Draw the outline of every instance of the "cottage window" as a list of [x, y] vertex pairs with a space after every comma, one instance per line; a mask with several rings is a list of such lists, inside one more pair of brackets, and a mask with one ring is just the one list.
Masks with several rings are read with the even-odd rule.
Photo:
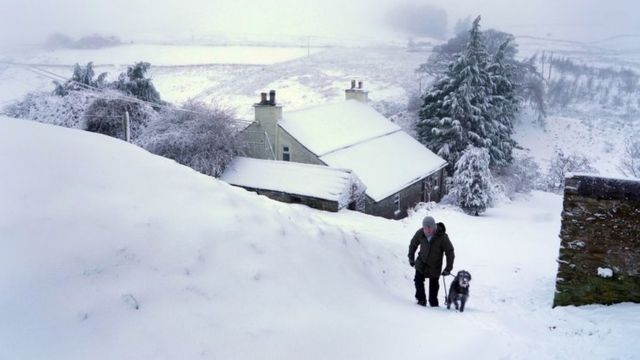
[[290, 148], [287, 146], [283, 146], [282, 151], [282, 160], [285, 161], [290, 161]]

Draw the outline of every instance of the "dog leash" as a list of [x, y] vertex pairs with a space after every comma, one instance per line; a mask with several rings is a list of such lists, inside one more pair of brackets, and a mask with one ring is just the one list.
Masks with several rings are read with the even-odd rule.
[[[446, 280], [445, 280], [447, 275], [444, 275], [442, 275], [443, 282], [444, 286], [445, 298], [445, 305], [448, 305], [448, 298], [447, 289]], [[451, 274], [447, 274], [450, 276], [456, 277], [455, 276]]]

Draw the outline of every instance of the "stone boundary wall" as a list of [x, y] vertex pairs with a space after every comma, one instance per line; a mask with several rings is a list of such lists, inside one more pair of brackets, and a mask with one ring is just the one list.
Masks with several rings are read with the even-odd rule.
[[640, 303], [640, 180], [607, 178], [589, 175], [571, 175], [566, 178], [560, 237], [561, 243], [558, 261], [559, 264], [553, 306], [600, 304], [610, 304], [622, 302], [633, 302]]

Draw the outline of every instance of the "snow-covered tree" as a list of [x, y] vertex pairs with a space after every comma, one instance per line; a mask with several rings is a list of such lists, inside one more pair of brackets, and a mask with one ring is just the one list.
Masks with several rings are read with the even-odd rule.
[[477, 215], [485, 211], [492, 203], [492, 177], [489, 169], [490, 157], [487, 149], [469, 146], [463, 153], [459, 160], [455, 163], [455, 170], [452, 181], [452, 186], [450, 192], [462, 210], [471, 215]]
[[491, 76], [494, 87], [491, 97], [491, 107], [488, 119], [491, 123], [491, 127], [490, 138], [491, 142], [488, 147], [493, 164], [492, 165], [498, 168], [502, 168], [509, 165], [513, 159], [512, 152], [517, 143], [512, 139], [513, 131], [513, 125], [516, 116], [519, 111], [520, 98], [516, 92], [518, 84], [514, 82], [516, 78], [515, 73], [517, 70], [515, 66], [506, 60], [506, 52], [511, 40], [506, 40], [498, 49], [494, 57], [493, 62], [489, 65], [488, 70]]
[[141, 145], [152, 153], [172, 159], [179, 163], [190, 167], [202, 173], [213, 176], [219, 176], [240, 149], [239, 141], [236, 135], [237, 131], [234, 125], [234, 116], [230, 111], [210, 106], [201, 102], [191, 101], [183, 105], [182, 109], [165, 110], [159, 119], [150, 123], [144, 134], [138, 141]]
[[589, 173], [598, 173], [597, 169], [592, 166], [590, 160], [586, 157], [580, 154], [574, 153], [566, 155], [561, 149], [557, 148], [555, 150], [555, 154], [550, 163], [545, 181], [547, 190], [553, 192], [560, 192], [564, 191], [565, 177], [569, 172]]
[[72, 78], [63, 83], [54, 80], [55, 87], [54, 94], [61, 96], [66, 96], [72, 91], [85, 91], [89, 88], [101, 88], [105, 87], [105, 80], [107, 73], [102, 73], [95, 78], [95, 72], [93, 68], [93, 62], [89, 62], [85, 67], [81, 66], [76, 62]]
[[[503, 49], [505, 62], [513, 68], [511, 82], [518, 85], [515, 89], [518, 96], [538, 114], [538, 120], [542, 123], [546, 115], [544, 79], [536, 66], [537, 56], [522, 60], [516, 59], [518, 51], [515, 38], [512, 34], [492, 29], [481, 31], [488, 54], [495, 57], [501, 46], [507, 41], [508, 45]], [[416, 72], [420, 74], [427, 74], [438, 79], [444, 76], [450, 63], [454, 61], [457, 55], [464, 51], [470, 35], [469, 31], [455, 31], [456, 35], [445, 43], [434, 47], [426, 63], [420, 65]], [[459, 22], [460, 26], [468, 22], [467, 30], [471, 25], [471, 21], [466, 19]]]
[[620, 169], [624, 175], [633, 177], [640, 178], [640, 140], [635, 136], [633, 137], [629, 137], [625, 139], [625, 148], [622, 160], [621, 159]]
[[491, 115], [491, 98], [494, 87], [491, 75], [488, 70], [489, 58], [482, 40], [478, 16], [474, 21], [466, 48], [450, 65], [445, 76], [434, 84], [432, 88], [426, 93], [423, 99], [423, 106], [419, 114], [420, 118], [416, 125], [416, 131], [419, 140], [427, 147], [448, 161], [451, 166], [456, 163], [464, 149], [470, 144], [479, 147], [488, 147], [490, 143], [491, 124], [489, 120]]
[[141, 100], [159, 104], [163, 103], [158, 92], [152, 82], [151, 78], [147, 77], [147, 72], [150, 68], [151, 64], [147, 62], [139, 62], [127, 68], [127, 71], [120, 74], [118, 80], [113, 83], [112, 87], [126, 94], [131, 95]]

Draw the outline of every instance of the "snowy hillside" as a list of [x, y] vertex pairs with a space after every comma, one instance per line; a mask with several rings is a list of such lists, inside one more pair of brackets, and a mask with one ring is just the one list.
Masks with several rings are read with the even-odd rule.
[[554, 288], [561, 204], [559, 196], [541, 193], [489, 210], [485, 216], [476, 219], [444, 206], [428, 212], [446, 223], [457, 254], [454, 270], [467, 269], [472, 273], [471, 298], [465, 313], [415, 306], [413, 296], [413, 275], [406, 258], [407, 242], [428, 210], [422, 209], [403, 221], [392, 221], [352, 212], [326, 213], [301, 206], [281, 204], [225, 184], [121, 141], [86, 132], [0, 117], [0, 162], [3, 166], [0, 190], [0, 247], [0, 359], [10, 359], [386, 359], [453, 358], [473, 354], [473, 359], [638, 359], [636, 339], [640, 334], [640, 306], [632, 304], [550, 309]]
[[[175, 103], [180, 103], [192, 98], [206, 102], [210, 101], [235, 110], [240, 118], [251, 121], [254, 117], [252, 105], [259, 100], [259, 92], [271, 89], [278, 90], [278, 100], [288, 112], [344, 99], [344, 91], [352, 78], [363, 80], [373, 106], [412, 134], [411, 114], [404, 117], [410, 98], [429, 86], [429, 79], [418, 80], [414, 70], [428, 59], [429, 52], [411, 52], [400, 46], [329, 47], [308, 56], [305, 48], [229, 47], [175, 46], [178, 56], [166, 57], [168, 46], [154, 45], [134, 45], [131, 54], [121, 50], [70, 50], [62, 57], [52, 52], [28, 54], [16, 58], [31, 63], [47, 61], [53, 64], [67, 64], [92, 60], [104, 64], [119, 63], [129, 59], [150, 61], [154, 65], [180, 64], [177, 66], [156, 66], [151, 68], [151, 76], [163, 99]], [[527, 117], [516, 127], [516, 138], [521, 145], [528, 148], [544, 172], [556, 146], [568, 154], [578, 152], [588, 157], [601, 174], [621, 175], [618, 167], [623, 153], [624, 137], [640, 130], [635, 114], [624, 106], [616, 105], [615, 91], [601, 90], [609, 95], [607, 99], [595, 98], [577, 101], [569, 107], [557, 106], [549, 112], [546, 130], [532, 126]], [[617, 68], [627, 66], [638, 71], [636, 51], [613, 51], [608, 47], [615, 45], [614, 40], [591, 44], [521, 36], [518, 40], [521, 57], [527, 57], [537, 53], [557, 57], [566, 57], [578, 63], [592, 66]], [[51, 79], [33, 73], [24, 68], [0, 64], [0, 107], [22, 98], [28, 91], [53, 90]], [[98, 66], [95, 72], [109, 71], [111, 81], [126, 67], [122, 66]], [[65, 76], [71, 75], [72, 68], [56, 66], [40, 68]], [[632, 103], [635, 98], [632, 94], [622, 99]], [[551, 79], [562, 77], [555, 69]], [[216, 65], [202, 65], [211, 62], [214, 57]]]

